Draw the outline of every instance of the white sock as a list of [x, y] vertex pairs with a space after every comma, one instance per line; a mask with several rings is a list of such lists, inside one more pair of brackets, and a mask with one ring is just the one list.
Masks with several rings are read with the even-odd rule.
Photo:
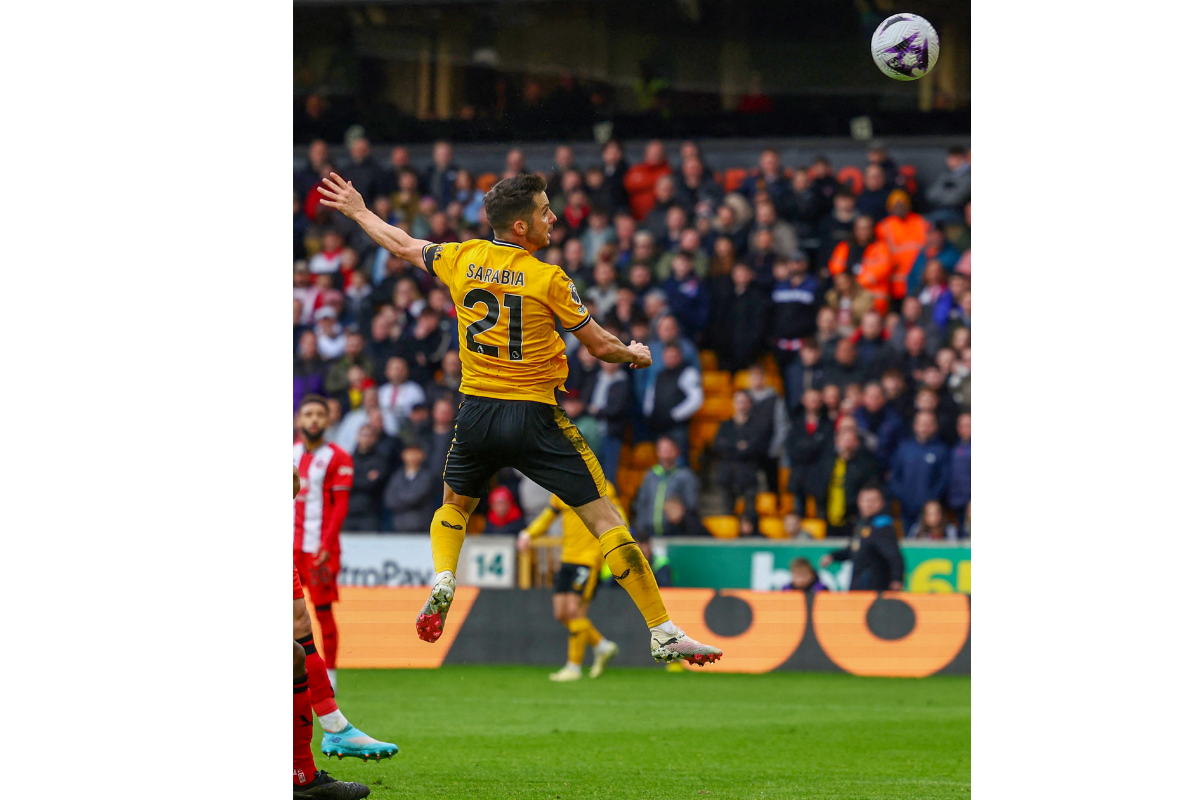
[[336, 733], [341, 731], [350, 725], [348, 721], [339, 709], [334, 711], [329, 714], [319, 716], [318, 719], [323, 730], [332, 733]]
[[334, 669], [327, 668], [327, 673], [331, 686], [335, 693], [337, 689], [336, 676], [336, 670]]
[[600, 651], [606, 651], [615, 646], [613, 642], [603, 637], [600, 642], [593, 648], [593, 652]]
[[669, 619], [668, 620], [659, 625], [652, 628], [651, 631], [661, 633], [670, 636], [681, 635], [682, 631]]
[[443, 570], [435, 575], [434, 584], [438, 583], [443, 577], [447, 577], [453, 580], [455, 576], [453, 572], [449, 570]]

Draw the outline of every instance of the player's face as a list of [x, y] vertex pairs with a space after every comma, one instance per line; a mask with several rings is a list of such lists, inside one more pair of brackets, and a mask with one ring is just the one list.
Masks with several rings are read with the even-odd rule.
[[314, 441], [322, 437], [328, 423], [328, 417], [326, 409], [317, 403], [309, 403], [299, 410], [300, 428], [307, 438]]
[[529, 227], [525, 238], [528, 243], [542, 249], [550, 244], [550, 235], [553, 225], [558, 219], [551, 210], [549, 201], [544, 191], [534, 197], [535, 209], [532, 218], [532, 223]]

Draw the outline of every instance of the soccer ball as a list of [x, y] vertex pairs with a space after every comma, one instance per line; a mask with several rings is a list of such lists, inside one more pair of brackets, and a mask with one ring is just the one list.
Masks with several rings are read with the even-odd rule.
[[889, 17], [882, 22], [872, 36], [871, 46], [873, 58], [876, 64], [885, 75], [896, 80], [909, 81], [919, 79], [932, 70], [937, 61], [940, 49], [939, 37], [932, 25], [925, 19], [915, 14], [901, 13]]

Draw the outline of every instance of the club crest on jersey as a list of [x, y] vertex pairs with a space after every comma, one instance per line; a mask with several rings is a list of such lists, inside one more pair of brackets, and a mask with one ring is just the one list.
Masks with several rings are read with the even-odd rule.
[[569, 284], [570, 295], [572, 300], [575, 304], [581, 306], [583, 305], [580, 296], [574, 283], [572, 280]]
[[481, 282], [522, 287], [526, 286], [524, 272], [506, 269], [496, 269], [480, 267], [469, 263], [466, 274], [467, 279], [475, 280]]

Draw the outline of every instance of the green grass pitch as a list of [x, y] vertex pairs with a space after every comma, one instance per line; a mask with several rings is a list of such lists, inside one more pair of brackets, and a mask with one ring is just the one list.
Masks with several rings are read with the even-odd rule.
[[339, 670], [339, 705], [354, 724], [377, 738], [398, 743], [401, 752], [390, 761], [326, 760], [313, 740], [318, 766], [337, 778], [368, 783], [374, 799], [411, 798], [542, 798], [564, 800], [579, 798], [697, 799], [756, 798], [922, 799], [970, 797], [970, 678], [951, 676], [911, 679], [862, 678], [839, 674], [779, 673], [756, 675], [668, 673], [660, 669], [614, 669], [598, 679], [558, 685], [546, 679], [550, 669], [502, 666], [460, 666], [429, 670]]

